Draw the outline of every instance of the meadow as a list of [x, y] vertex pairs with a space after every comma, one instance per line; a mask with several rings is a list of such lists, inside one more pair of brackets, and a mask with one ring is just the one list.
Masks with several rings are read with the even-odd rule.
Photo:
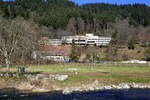
[[[69, 75], [69, 78], [66, 80], [62, 82], [54, 82], [55, 84], [68, 85], [79, 84], [83, 84], [90, 83], [96, 80], [97, 80], [102, 83], [106, 84], [110, 84], [127, 83], [133, 83], [131, 82], [140, 83], [150, 83], [150, 64], [102, 64], [76, 63], [56, 63], [58, 64], [42, 65], [32, 65], [26, 68], [26, 72], [32, 73], [51, 74], [56, 74]], [[12, 72], [17, 72], [17, 67], [11, 67], [10, 70]], [[6, 70], [6, 68], [5, 67], [1, 67], [0, 70], [0, 72], [5, 72]]]

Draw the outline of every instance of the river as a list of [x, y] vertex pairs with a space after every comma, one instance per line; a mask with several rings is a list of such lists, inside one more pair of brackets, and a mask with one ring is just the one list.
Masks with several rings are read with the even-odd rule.
[[0, 100], [150, 100], [150, 89], [136, 89], [120, 90], [102, 90], [94, 91], [80, 92], [76, 92], [69, 94], [65, 94], [67, 95], [60, 93], [62, 92], [57, 92], [41, 93], [23, 93], [18, 91], [14, 89], [10, 89], [12, 90], [1, 90], [0, 93]]

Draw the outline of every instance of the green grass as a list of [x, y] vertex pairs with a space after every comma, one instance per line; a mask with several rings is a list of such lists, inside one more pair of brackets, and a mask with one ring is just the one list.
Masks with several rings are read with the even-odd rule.
[[118, 65], [114, 64], [80, 64], [70, 63], [72, 64], [68, 63], [70, 64], [57, 64], [47, 65], [35, 66], [31, 66], [25, 69], [30, 72], [36, 72], [51, 73], [57, 73], [62, 72], [60, 73], [68, 72], [72, 72], [67, 69], [71, 68], [76, 68], [77, 70], [77, 72], [84, 72], [82, 73], [91, 72], [150, 72], [150, 65], [143, 64], [145, 65], [139, 64], [116, 64]]
[[[128, 82], [145, 83], [149, 83], [150, 81], [150, 65], [144, 64], [80, 64], [72, 63], [70, 64], [56, 64], [50, 65], [36, 66], [32, 66], [28, 68], [27, 67], [27, 71], [34, 72], [50, 73], [54, 74], [55, 73], [68, 74], [70, 75], [69, 79], [64, 82], [66, 85], [66, 83], [69, 84], [76, 83], [84, 81], [85, 82], [97, 80], [99, 80], [103, 82], [115, 83]], [[76, 68], [77, 70], [76, 72], [80, 73], [77, 75], [74, 74], [74, 71], [69, 71], [68, 68]]]
[[[101, 82], [109, 84], [116, 83], [121, 83], [123, 82], [128, 83], [132, 82], [139, 83], [150, 83], [150, 65], [146, 64], [89, 64], [71, 63], [63, 63], [61, 64], [40, 65], [33, 65], [27, 68], [26, 69], [27, 72], [37, 72], [45, 74], [65, 74], [69, 75], [69, 77], [66, 81], [60, 82], [56, 82], [57, 84], [61, 84], [65, 85], [74, 84], [88, 83], [95, 81], [93, 80], [98, 80]], [[70, 71], [68, 69], [70, 68], [76, 68], [78, 73], [76, 76], [74, 71]], [[9, 69], [13, 72], [17, 71], [17, 67], [13, 67]], [[5, 71], [5, 69], [3, 66], [1, 69], [0, 67], [0, 72]]]

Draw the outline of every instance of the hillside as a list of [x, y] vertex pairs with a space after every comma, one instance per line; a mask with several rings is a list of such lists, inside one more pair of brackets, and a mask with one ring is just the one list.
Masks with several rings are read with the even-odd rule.
[[23, 17], [26, 19], [31, 19], [36, 23], [43, 27], [43, 26], [47, 28], [48, 32], [44, 32], [41, 34], [47, 34], [52, 38], [59, 38], [63, 35], [83, 34], [87, 32], [92, 32], [98, 35], [107, 36], [111, 36], [115, 34], [116, 34], [116, 38], [125, 43], [126, 42], [131, 40], [131, 38], [135, 38], [136, 39], [146, 34], [150, 36], [150, 31], [149, 33], [150, 27], [150, 7], [147, 6], [142, 4], [128, 5], [120, 5], [122, 6], [107, 4], [90, 4], [79, 6], [74, 3], [67, 0], [46, 0], [48, 1], [42, 0], [17, 0], [14, 2], [1, 2], [0, 5], [0, 14], [5, 18], [13, 19], [19, 16]]
[[[81, 35], [88, 33], [94, 33], [94, 35], [103, 36], [107, 36], [112, 37], [111, 43], [106, 47], [104, 47], [104, 51], [105, 52], [101, 51], [103, 47], [98, 47], [99, 49], [93, 47], [89, 48], [90, 52], [87, 56], [91, 58], [95, 57], [96, 59], [99, 54], [98, 60], [122, 60], [135, 59], [150, 60], [150, 47], [149, 49], [150, 43], [150, 7], [142, 4], [126, 5], [121, 5], [101, 4], [103, 3], [97, 4], [77, 5], [74, 3], [67, 0], [17, 0], [14, 2], [3, 2], [3, 0], [0, 0], [0, 53], [1, 59], [0, 57], [0, 62], [8, 65], [12, 62], [16, 64], [20, 62], [24, 64], [29, 61], [32, 61], [31, 54], [35, 51], [39, 50], [38, 42], [41, 36], [45, 36], [51, 38], [61, 38], [62, 36]], [[79, 55], [83, 53], [78, 51]]]

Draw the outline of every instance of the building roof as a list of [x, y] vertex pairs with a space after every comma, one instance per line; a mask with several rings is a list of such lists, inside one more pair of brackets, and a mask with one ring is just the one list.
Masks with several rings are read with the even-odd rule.
[[68, 46], [43, 46], [39, 49], [43, 52], [42, 53], [53, 56], [69, 56], [70, 52], [70, 48], [72, 47]]

